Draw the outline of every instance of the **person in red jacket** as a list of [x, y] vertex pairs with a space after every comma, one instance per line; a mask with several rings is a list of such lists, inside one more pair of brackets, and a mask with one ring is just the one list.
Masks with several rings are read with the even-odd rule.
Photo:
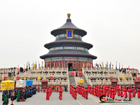
[[95, 96], [97, 96], [97, 86], [95, 86]]
[[49, 88], [47, 88], [46, 91], [46, 100], [49, 100]]
[[62, 96], [63, 90], [60, 84], [59, 89], [59, 99], [62, 100]]
[[100, 89], [100, 93], [99, 97], [103, 95], [103, 87], [101, 85]]
[[88, 97], [88, 89], [86, 88], [82, 89], [84, 90], [84, 98], [87, 99]]
[[140, 98], [140, 85], [139, 88], [137, 90], [137, 97]]
[[128, 96], [129, 100], [131, 100], [132, 97], [131, 90], [132, 92], [131, 87], [130, 85], [128, 89], [129, 94], [129, 98]]
[[113, 86], [112, 91], [112, 99], [115, 99], [115, 94], [116, 96], [115, 92], [115, 88]]
[[111, 99], [112, 97], [112, 90], [111, 92], [112, 88], [110, 86], [109, 91], [109, 95]]
[[74, 92], [74, 99], [77, 99], [77, 89], [75, 87]]
[[132, 90], [133, 92], [133, 97], [135, 97], [136, 96], [135, 85]]
[[106, 94], [108, 98], [109, 96], [109, 87], [106, 87], [106, 90], [107, 94]]
[[117, 91], [117, 95], [120, 96], [120, 88], [118, 86]]
[[84, 98], [84, 87], [83, 85], [81, 91], [82, 89], [82, 95]]
[[94, 87], [93, 85], [92, 90], [93, 95], [95, 95], [95, 85]]
[[46, 88], [46, 86], [43, 87], [43, 92], [45, 92]]
[[40, 92], [40, 86], [37, 87], [37, 92]]
[[92, 86], [88, 85], [87, 87], [89, 94], [90, 92], [90, 87]]
[[120, 92], [121, 90], [120, 96], [123, 97], [123, 89], [121, 85]]
[[124, 91], [124, 97], [127, 98], [127, 88], [125, 88]]
[[97, 85], [97, 97], [99, 97], [100, 89], [99, 85], [98, 87]]

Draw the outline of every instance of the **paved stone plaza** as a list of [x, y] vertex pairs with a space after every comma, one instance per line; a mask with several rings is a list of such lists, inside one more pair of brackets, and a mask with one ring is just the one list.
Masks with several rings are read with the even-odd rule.
[[[132, 99], [132, 101], [127, 103], [100, 103], [100, 102], [99, 98], [89, 94], [89, 98], [87, 100], [82, 97], [82, 96], [78, 94], [77, 96], [77, 100], [74, 100], [70, 94], [71, 93], [65, 92], [63, 94], [63, 99], [61, 100], [59, 100], [59, 93], [53, 92], [50, 98], [50, 100], [46, 100], [46, 94], [41, 92], [42, 93], [38, 93], [32, 97], [27, 99], [26, 102], [18, 102], [14, 101], [14, 105], [140, 105], [140, 99], [136, 98], [138, 97]], [[0, 105], [2, 105], [2, 93], [0, 93]], [[9, 105], [11, 104], [11, 101], [9, 101]]]

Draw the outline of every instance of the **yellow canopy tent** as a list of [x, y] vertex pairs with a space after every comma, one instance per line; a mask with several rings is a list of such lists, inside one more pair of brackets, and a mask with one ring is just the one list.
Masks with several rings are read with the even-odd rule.
[[7, 81], [2, 81], [1, 84], [1, 89], [2, 91], [7, 90], [14, 90], [14, 81], [10, 80], [5, 80]]

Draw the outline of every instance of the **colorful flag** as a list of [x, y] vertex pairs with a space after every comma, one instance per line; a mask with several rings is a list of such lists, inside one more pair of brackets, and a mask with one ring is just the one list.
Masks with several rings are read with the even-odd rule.
[[120, 69], [120, 62], [119, 64], [119, 71]]
[[133, 70], [133, 75], [132, 75], [134, 78], [134, 67]]
[[110, 63], [110, 70], [111, 68], [111, 61]]
[[25, 63], [24, 65], [24, 72], [25, 70]]
[[42, 62], [42, 70], [43, 68], [43, 60]]
[[34, 61], [33, 63], [33, 67], [35, 67]]
[[18, 65], [17, 76], [19, 73], [19, 65]]
[[11, 78], [12, 76], [12, 67], [11, 69]]
[[129, 65], [128, 68], [127, 73], [129, 73]]
[[106, 68], [107, 70], [108, 68], [108, 63], [107, 61]]
[[104, 70], [104, 65], [102, 61], [102, 67]]
[[123, 72], [123, 64], [122, 66], [122, 74]]
[[137, 79], [137, 74], [138, 70], [136, 70], [136, 77]]
[[35, 68], [37, 68], [37, 62], [35, 62]]
[[100, 68], [100, 63], [99, 61], [98, 68], [99, 70]]
[[28, 62], [29, 70], [30, 68], [30, 62]]
[[112, 69], [114, 69], [114, 65], [112, 63]]
[[40, 62], [38, 67], [39, 67], [40, 70]]
[[117, 69], [117, 60], [116, 62], [116, 71]]

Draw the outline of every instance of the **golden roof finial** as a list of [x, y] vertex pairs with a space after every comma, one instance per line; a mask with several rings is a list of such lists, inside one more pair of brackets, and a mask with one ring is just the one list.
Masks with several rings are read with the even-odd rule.
[[70, 15], [72, 14], [68, 13], [67, 15], [69, 20], [70, 19]]

